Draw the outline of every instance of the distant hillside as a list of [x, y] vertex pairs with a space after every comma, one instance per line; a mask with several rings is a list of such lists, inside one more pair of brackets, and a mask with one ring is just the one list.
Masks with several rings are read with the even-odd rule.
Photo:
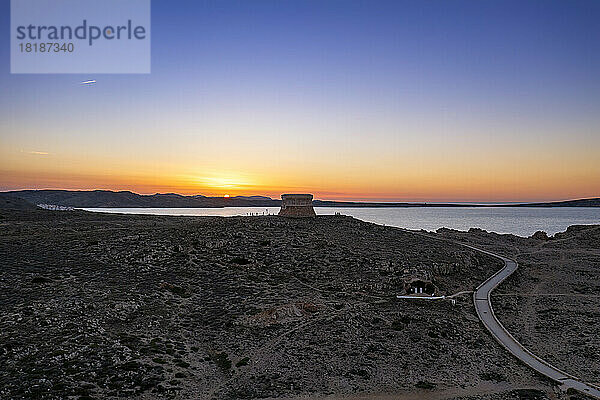
[[24, 210], [31, 209], [35, 209], [38, 208], [34, 205], [21, 198], [5, 194], [6, 193], [0, 193], [0, 209]]
[[5, 196], [24, 199], [32, 204], [47, 204], [85, 208], [113, 207], [124, 208], [134, 208], [138, 207], [151, 208], [214, 208], [230, 206], [240, 207], [247, 206], [278, 206], [281, 202], [266, 197], [246, 198], [242, 197], [238, 198], [207, 197], [199, 195], [187, 196], [172, 193], [164, 194], [142, 195], [127, 191], [121, 191], [117, 192], [105, 190], [83, 191], [55, 190], [24, 190], [20, 191], [4, 192]]
[[269, 197], [265, 196], [261, 196], [255, 195], [253, 196], [237, 196], [231, 197], [231, 199], [250, 200], [265, 200], [269, 201], [274, 200]]
[[[142, 195], [127, 191], [118, 192], [105, 190], [83, 191], [57, 190], [23, 190], [0, 193], [4, 197], [11, 198], [16, 202], [18, 198], [27, 201], [30, 205], [47, 204], [84, 208], [188, 208], [251, 207], [279, 207], [282, 201], [263, 196], [237, 196], [228, 198], [220, 197], [208, 197], [200, 195], [185, 196], [173, 193], [146, 195]], [[485, 205], [438, 203], [417, 203], [397, 202], [393, 203], [379, 202], [360, 202], [315, 200], [313, 204], [317, 207], [375, 207], [379, 208], [416, 207], [489, 207]], [[600, 207], [600, 198], [594, 198], [559, 202], [514, 204], [503, 206], [518, 207]]]
[[592, 198], [588, 199], [584, 199], [561, 201], [557, 202], [535, 203], [522, 204], [519, 206], [528, 207], [600, 207], [600, 198]]
[[314, 206], [325, 207], [362, 207], [383, 208], [388, 207], [392, 208], [405, 207], [489, 207], [575, 207], [600, 207], [600, 198], [585, 199], [542, 203], [527, 203], [515, 204], [495, 205], [473, 204], [441, 203], [431, 203], [381, 202], [358, 202], [344, 201], [346, 202], [315, 200], [313, 203]]
[[582, 199], [556, 202], [538, 203], [505, 204], [501, 205], [469, 204], [445, 203], [418, 203], [396, 202], [362, 202], [340, 201], [336, 201], [314, 200], [312, 204], [316, 207], [347, 207], [351, 208], [358, 207], [383, 208], [416, 207], [473, 207], [477, 208], [484, 207], [600, 207], [600, 198], [593, 198], [589, 199]]
[[363, 202], [341, 201], [314, 200], [313, 205], [317, 207], [337, 207], [360, 208], [364, 207], [367, 208], [399, 208], [422, 207], [480, 207], [479, 205], [446, 203], [419, 203], [397, 202]]

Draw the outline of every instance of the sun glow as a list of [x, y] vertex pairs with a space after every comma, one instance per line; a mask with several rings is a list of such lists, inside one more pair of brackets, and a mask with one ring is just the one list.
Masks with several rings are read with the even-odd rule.
[[252, 184], [248, 180], [238, 176], [222, 176], [214, 176], [202, 177], [198, 179], [199, 183], [200, 183], [204, 186], [209, 187], [220, 189], [225, 189], [229, 188], [236, 189], [247, 186]]

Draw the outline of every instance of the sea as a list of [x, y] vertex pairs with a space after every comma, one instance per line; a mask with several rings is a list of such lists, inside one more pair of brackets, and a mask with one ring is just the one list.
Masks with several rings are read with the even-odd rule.
[[[332, 215], [337, 213], [354, 217], [361, 220], [389, 226], [418, 230], [434, 231], [443, 227], [460, 230], [467, 230], [471, 228], [478, 228], [497, 233], [507, 233], [527, 237], [538, 231], [544, 231], [549, 235], [565, 231], [569, 225], [579, 225], [600, 224], [600, 208], [570, 207], [537, 208], [525, 207], [439, 207], [383, 208], [353, 208], [331, 207], [314, 207], [317, 215]], [[275, 207], [264, 208], [258, 207], [228, 207], [224, 208], [86, 208], [87, 211], [115, 213], [184, 216], [218, 216], [229, 217], [233, 216], [266, 215], [278, 214], [279, 208]]]

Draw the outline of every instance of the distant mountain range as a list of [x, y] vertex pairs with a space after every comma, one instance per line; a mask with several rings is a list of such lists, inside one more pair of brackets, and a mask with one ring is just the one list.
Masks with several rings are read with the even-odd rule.
[[528, 207], [600, 207], [600, 198], [590, 198], [588, 199], [584, 199], [561, 201], [556, 202], [538, 203], [532, 203], [522, 204], [519, 206]]
[[[0, 193], [0, 208], [26, 208], [30, 205], [45, 204], [83, 208], [208, 208], [235, 207], [279, 207], [282, 201], [264, 196], [209, 197], [201, 195], [186, 196], [173, 193], [146, 195], [142, 195], [127, 191], [116, 191], [103, 190], [83, 191], [61, 190], [19, 190]], [[487, 207], [487, 205], [441, 203], [371, 202], [357, 202], [314, 200], [313, 205], [317, 207]], [[540, 203], [506, 204], [501, 206], [522, 207], [600, 207], [600, 198], [586, 199]]]
[[0, 209], [24, 210], [31, 209], [36, 209], [36, 206], [20, 198], [9, 195], [5, 193], [0, 193]]
[[19, 191], [4, 192], [3, 195], [22, 199], [32, 204], [47, 204], [85, 208], [167, 208], [215, 208], [231, 206], [239, 207], [250, 206], [278, 206], [280, 201], [261, 196], [239, 196], [227, 198], [221, 197], [210, 197], [199, 195], [186, 196], [173, 193], [146, 195], [142, 195], [127, 191], [112, 191], [104, 190], [82, 191], [60, 190], [23, 190]]

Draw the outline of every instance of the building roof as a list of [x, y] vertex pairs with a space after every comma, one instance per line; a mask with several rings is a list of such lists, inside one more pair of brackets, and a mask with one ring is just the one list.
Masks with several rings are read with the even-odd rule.
[[314, 195], [310, 194], [282, 194], [281, 197], [284, 198], [308, 198], [312, 199]]

